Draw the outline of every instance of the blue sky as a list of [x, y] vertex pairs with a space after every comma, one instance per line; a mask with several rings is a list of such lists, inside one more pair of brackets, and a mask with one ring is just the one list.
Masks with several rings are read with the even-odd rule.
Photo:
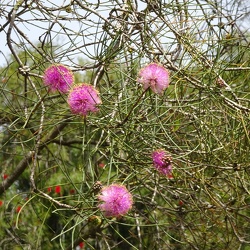
[[[84, 57], [91, 58], [91, 54], [95, 54], [98, 49], [94, 44], [99, 39], [102, 34], [102, 27], [104, 22], [102, 17], [107, 18], [110, 10], [114, 7], [111, 1], [102, 1], [100, 7], [95, 11], [95, 5], [90, 4], [93, 3], [95, 4], [99, 1], [88, 1], [88, 7], [93, 9], [93, 13], [87, 16], [87, 11], [79, 8], [75, 9], [75, 12], [79, 15], [77, 18], [86, 18], [81, 21], [77, 20], [71, 13], [63, 9], [53, 12], [51, 16], [46, 15], [46, 11], [34, 10], [24, 13], [15, 19], [15, 24], [35, 46], [39, 43], [48, 39], [52, 44], [56, 45], [60, 44], [65, 46], [59, 49], [65, 51], [65, 55], [61, 54], [61, 58], [66, 56], [67, 49], [71, 50], [75, 47], [80, 47], [84, 44], [89, 44], [86, 49], [78, 50], [78, 54], [71, 54], [71, 61], [73, 58]], [[10, 53], [6, 39], [6, 35], [9, 25], [0, 33], [1, 48], [0, 49], [0, 67], [7, 63], [6, 58]], [[19, 46], [23, 50], [28, 43], [18, 32], [17, 33], [14, 27], [11, 34], [12, 44], [16, 50]], [[4, 15], [0, 15], [0, 27], [4, 25], [7, 21], [6, 18], [7, 14], [13, 7], [6, 4], [10, 1], [2, 1], [2, 8], [5, 10]], [[50, 3], [50, 1], [44, 1], [43, 6], [52, 7], [57, 8], [61, 6], [65, 6], [70, 3], [70, 0], [57, 0], [56, 3]], [[66, 20], [60, 20], [60, 23], [55, 21], [58, 14]], [[146, 4], [140, 3], [139, 9], [144, 8]], [[51, 29], [49, 36], [45, 34], [50, 27]], [[17, 12], [18, 13], [24, 8], [20, 7]], [[66, 33], [70, 34], [69, 37]], [[60, 56], [58, 58], [60, 61]]]
[[[54, 45], [64, 45], [55, 53], [58, 53], [56, 58], [59, 60], [71, 60], [73, 64], [78, 62], [78, 58], [90, 58], [99, 53], [101, 45], [98, 43], [99, 39], [105, 40], [103, 37], [103, 26], [104, 22], [103, 18], [108, 18], [110, 10], [114, 8], [123, 8], [111, 0], [101, 1], [98, 9], [94, 9], [98, 0], [87, 1], [89, 6], [87, 7], [93, 10], [92, 14], [87, 15], [87, 11], [80, 8], [75, 9], [76, 16], [64, 9], [61, 9], [53, 12], [49, 17], [44, 9], [28, 11], [16, 19], [15, 24], [26, 36], [34, 45], [47, 39]], [[7, 63], [6, 58], [10, 53], [9, 49], [6, 43], [6, 35], [9, 25], [0, 34], [1, 47], [0, 48], [0, 67]], [[26, 49], [28, 42], [13, 29], [13, 32], [11, 33], [12, 45], [16, 45], [15, 48]], [[0, 5], [3, 15], [0, 12], [0, 27], [6, 23], [6, 17], [8, 12], [13, 8], [7, 4], [12, 4], [16, 1], [12, 1], [3, 0]], [[40, 1], [43, 5], [43, 7], [52, 7], [57, 8], [61, 6], [65, 6], [70, 3], [70, 0], [59, 0], [55, 1]], [[190, 1], [190, 15], [198, 15], [202, 16], [201, 12], [197, 10], [197, 6]], [[142, 1], [138, 1], [138, 12], [147, 6]], [[55, 21], [58, 14], [66, 20], [60, 20], [60, 23]], [[171, 34], [166, 32], [166, 37], [171, 40]], [[46, 33], [50, 27], [51, 29], [48, 37]], [[20, 7], [17, 12], [18, 13], [24, 8]], [[249, 29], [249, 24], [244, 25]], [[208, 7], [207, 12], [211, 11]], [[32, 6], [36, 6], [34, 2]], [[173, 17], [173, 22], [175, 21]]]

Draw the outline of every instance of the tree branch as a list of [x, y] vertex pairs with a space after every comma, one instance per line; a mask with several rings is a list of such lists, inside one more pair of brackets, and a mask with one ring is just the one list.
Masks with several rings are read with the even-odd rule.
[[[3, 181], [0, 187], [0, 195], [4, 193], [19, 177], [24, 171], [31, 162], [35, 154], [35, 151], [29, 151], [27, 155], [22, 159], [16, 167], [14, 171], [8, 178]], [[54, 128], [50, 135], [40, 144], [37, 150], [37, 152], [39, 152], [47, 145], [53, 141], [64, 128], [67, 124], [65, 121]]]

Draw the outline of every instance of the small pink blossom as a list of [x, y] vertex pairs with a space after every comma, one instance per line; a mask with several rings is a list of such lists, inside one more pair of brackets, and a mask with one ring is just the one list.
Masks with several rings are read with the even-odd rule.
[[169, 74], [168, 70], [163, 67], [162, 65], [155, 63], [150, 63], [150, 64], [140, 70], [138, 79], [137, 81], [143, 85], [144, 90], [151, 88], [154, 93], [162, 95], [164, 91], [169, 85]]
[[90, 112], [97, 112], [99, 109], [97, 107], [100, 103], [101, 105], [101, 100], [99, 96], [99, 92], [92, 86], [84, 83], [77, 85], [70, 91], [68, 98], [68, 103], [73, 113], [85, 116]]
[[173, 178], [172, 173], [172, 161], [171, 157], [167, 154], [165, 150], [161, 149], [158, 149], [152, 153], [152, 158], [154, 167], [162, 174], [169, 177], [169, 178]]
[[65, 93], [69, 91], [71, 85], [73, 84], [74, 80], [74, 76], [71, 70], [67, 67], [60, 64], [54, 64], [56, 65], [52, 65], [46, 69], [44, 74], [43, 81], [46, 86], [48, 86], [51, 91], [55, 91], [57, 90], [60, 92]]
[[107, 186], [102, 188], [100, 195], [98, 197], [101, 203], [100, 205], [99, 203], [99, 208], [103, 211], [105, 216], [110, 217], [119, 217], [126, 214], [132, 207], [133, 201], [132, 196], [125, 186], [117, 184], [113, 184], [109, 186]]

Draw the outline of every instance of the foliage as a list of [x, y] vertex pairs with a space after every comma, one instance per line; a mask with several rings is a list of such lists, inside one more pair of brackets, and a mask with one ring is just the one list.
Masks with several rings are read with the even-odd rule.
[[[59, 1], [53, 4], [48, 1], [21, 1], [13, 2], [5, 1], [1, 4], [0, 31], [10, 51], [8, 62], [0, 68], [2, 102], [0, 106], [1, 183], [0, 188], [0, 211], [2, 222], [0, 232], [0, 249], [79, 249], [83, 241], [86, 249], [250, 249], [249, 188], [250, 178], [249, 137], [249, 93], [250, 65], [249, 36], [240, 26], [240, 4], [236, 1], [227, 5], [217, 1], [108, 1], [93, 3], [82, 1]], [[53, 63], [64, 64], [74, 72], [75, 82], [91, 84], [99, 90], [102, 101], [99, 112], [83, 117], [72, 114], [67, 103], [67, 94], [49, 91], [43, 84], [42, 78], [46, 68]], [[116, 183], [124, 184], [133, 197], [133, 208], [124, 217], [108, 218], [98, 208], [98, 187]], [[160, 62], [170, 73], [170, 85], [161, 97], [149, 89], [145, 91], [137, 81], [138, 73], [142, 67], [151, 62]], [[151, 153], [158, 149], [165, 149], [172, 158], [173, 178], [159, 174], [152, 164]], [[35, 28], [37, 35], [34, 42], [25, 32]]]

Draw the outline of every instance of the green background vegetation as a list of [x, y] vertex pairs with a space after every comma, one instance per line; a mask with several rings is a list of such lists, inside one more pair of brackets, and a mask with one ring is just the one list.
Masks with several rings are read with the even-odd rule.
[[[67, 4], [48, 6], [27, 1], [19, 1], [15, 4], [6, 4], [3, 14], [14, 18], [14, 24], [7, 18], [5, 29], [1, 27], [0, 32], [8, 30], [19, 34], [16, 42], [10, 44], [7, 38], [6, 43], [13, 50], [7, 58], [8, 63], [1, 67], [0, 142], [1, 181], [0, 194], [1, 206], [0, 249], [76, 249], [80, 242], [85, 242], [84, 249], [162, 249], [179, 250], [193, 249], [206, 250], [213, 249], [250, 250], [250, 181], [249, 126], [250, 62], [249, 35], [236, 25], [237, 14], [228, 17], [225, 6], [205, 1], [157, 1], [153, 4], [147, 1], [141, 11], [135, 2], [126, 1], [126, 9], [122, 11], [121, 3], [109, 2], [93, 4], [77, 1]], [[59, 62], [68, 65], [74, 72], [76, 82], [86, 82], [96, 85], [100, 93], [102, 104], [98, 113], [89, 115], [86, 119], [71, 114], [67, 102], [67, 95], [49, 92], [42, 82], [43, 71], [51, 64]], [[104, 186], [113, 183], [123, 183], [133, 195], [133, 208], [126, 216], [117, 219], [104, 217], [97, 207], [97, 196], [93, 186], [99, 180]], [[143, 94], [143, 89], [136, 81], [139, 69], [151, 61], [159, 62], [169, 70], [171, 77], [170, 85], [162, 97], [149, 91]], [[55, 35], [52, 23], [38, 42], [30, 43], [18, 29], [19, 22], [27, 12], [37, 21], [43, 23], [57, 16], [57, 24], [61, 24], [61, 29]], [[159, 147], [167, 150], [173, 159], [173, 179], [159, 175], [152, 166], [151, 152]], [[94, 52], [83, 52], [83, 48], [89, 49], [83, 35], [82, 47], [74, 41], [82, 35], [62, 24], [75, 20], [84, 26], [90, 21], [98, 28], [93, 33]], [[91, 15], [98, 16], [105, 5], [110, 15], [107, 23], [102, 20], [96, 24]], [[64, 45], [55, 39], [64, 34], [72, 40]], [[31, 25], [32, 20], [27, 19], [24, 23]], [[40, 20], [35, 13], [40, 13]]]

